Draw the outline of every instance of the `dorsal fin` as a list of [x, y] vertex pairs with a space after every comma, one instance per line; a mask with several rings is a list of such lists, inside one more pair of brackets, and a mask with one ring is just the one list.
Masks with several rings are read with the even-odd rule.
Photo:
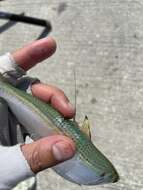
[[79, 126], [82, 132], [84, 132], [91, 140], [91, 133], [90, 128], [90, 124], [87, 116], [85, 116], [85, 118], [82, 124]]

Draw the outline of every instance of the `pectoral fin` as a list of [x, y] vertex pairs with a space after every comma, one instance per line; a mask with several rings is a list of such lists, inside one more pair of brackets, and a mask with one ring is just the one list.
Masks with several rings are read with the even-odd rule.
[[83, 132], [91, 139], [91, 133], [90, 128], [90, 124], [87, 116], [85, 116], [85, 118], [83, 122], [80, 126], [80, 130]]

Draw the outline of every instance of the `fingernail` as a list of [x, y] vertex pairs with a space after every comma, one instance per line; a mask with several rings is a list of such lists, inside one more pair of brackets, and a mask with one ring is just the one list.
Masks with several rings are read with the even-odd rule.
[[70, 158], [74, 155], [74, 151], [71, 145], [70, 144], [70, 143], [64, 141], [60, 141], [58, 142], [52, 146], [53, 154], [56, 160], [58, 161], [62, 161], [66, 160]]
[[75, 110], [74, 106], [69, 102], [67, 103], [69, 104], [67, 104], [70, 109], [70, 110], [74, 112]]

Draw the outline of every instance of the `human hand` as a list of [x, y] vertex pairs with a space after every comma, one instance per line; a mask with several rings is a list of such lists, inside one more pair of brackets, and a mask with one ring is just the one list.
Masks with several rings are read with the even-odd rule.
[[[20, 150], [22, 153], [23, 159], [25, 158], [33, 173], [36, 173], [40, 171], [53, 166], [61, 162], [71, 158], [75, 152], [75, 146], [72, 140], [65, 136], [59, 135], [52, 136], [46, 137], [34, 142], [27, 144], [23, 144], [20, 146]], [[54, 53], [56, 49], [56, 45], [55, 41], [51, 38], [44, 38], [46, 39], [39, 40], [32, 43], [27, 46], [16, 51], [11, 54], [16, 63], [23, 69], [26, 71], [28, 70], [37, 64], [50, 56]], [[65, 95], [63, 91], [54, 86], [48, 85], [41, 83], [37, 83], [32, 85], [31, 89], [33, 96], [35, 96], [46, 102], [50, 102], [53, 107], [63, 114], [64, 117], [68, 118], [72, 118], [75, 114], [75, 110]], [[21, 175], [18, 179], [18, 174], [15, 177], [14, 173], [17, 174], [17, 168], [12, 168], [13, 165], [7, 163], [0, 162], [0, 168], [2, 165], [4, 173], [6, 173], [5, 167], [7, 167], [7, 171], [14, 175], [7, 177], [5, 181], [1, 177], [0, 184], [1, 189], [1, 183], [3, 183], [2, 185], [11, 187], [10, 189], [17, 183], [29, 176], [28, 171], [24, 170], [24, 174], [19, 173]], [[14, 153], [17, 149], [11, 148], [6, 149], [1, 148], [0, 151], [4, 158], [3, 160], [9, 156], [7, 155], [11, 155], [11, 160], [14, 159]], [[3, 111], [6, 106], [2, 102], [2, 107], [1, 109], [3, 114], [2, 118], [5, 115]], [[17, 157], [22, 159], [22, 156]], [[23, 161], [21, 159], [20, 165]], [[6, 153], [4, 156], [4, 152]]]
[[[52, 136], [44, 138], [30, 144], [25, 144], [21, 146], [21, 149], [33, 172], [36, 173], [46, 168], [53, 166], [58, 163], [65, 160], [70, 158], [74, 155], [75, 149], [74, 142], [73, 144], [72, 140], [67, 137], [59, 135], [55, 135], [57, 136]], [[26, 71], [37, 64], [50, 56], [54, 53], [56, 49], [56, 45], [55, 41], [51, 38], [47, 38], [49, 39], [44, 39], [34, 42], [23, 48], [16, 51], [16, 52], [12, 53], [12, 55], [16, 63], [22, 68]], [[73, 107], [70, 103], [68, 99], [65, 95], [63, 91], [53, 86], [40, 83], [32, 85], [31, 91], [32, 89], [32, 94], [37, 97], [46, 102], [50, 102], [55, 109], [56, 109], [64, 115], [64, 117], [71, 118], [73, 117], [75, 113], [75, 109]]]

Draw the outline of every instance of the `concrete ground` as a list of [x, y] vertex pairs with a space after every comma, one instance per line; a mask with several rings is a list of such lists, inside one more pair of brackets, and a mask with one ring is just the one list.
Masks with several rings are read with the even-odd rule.
[[[57, 39], [58, 48], [56, 53], [53, 57], [32, 69], [29, 75], [38, 76], [42, 80], [46, 82], [55, 84], [64, 90], [74, 104], [74, 68], [76, 68], [77, 96], [77, 120], [82, 121], [85, 114], [88, 115], [92, 125], [92, 138], [94, 142], [116, 166], [121, 178], [118, 183], [91, 187], [80, 187], [64, 180], [52, 171], [48, 170], [39, 174], [38, 190], [67, 190], [79, 189], [96, 190], [139, 190], [143, 189], [143, 117], [143, 0], [137, 0], [81, 0], [27, 0], [23, 1], [15, 0], [6, 0], [0, 2], [0, 10], [18, 13], [24, 12], [28, 15], [46, 19], [51, 21], [53, 30], [50, 35]], [[19, 23], [0, 34], [0, 54], [8, 51], [12, 51], [37, 38], [41, 32], [42, 28]], [[1, 27], [6, 21], [0, 20]]]

